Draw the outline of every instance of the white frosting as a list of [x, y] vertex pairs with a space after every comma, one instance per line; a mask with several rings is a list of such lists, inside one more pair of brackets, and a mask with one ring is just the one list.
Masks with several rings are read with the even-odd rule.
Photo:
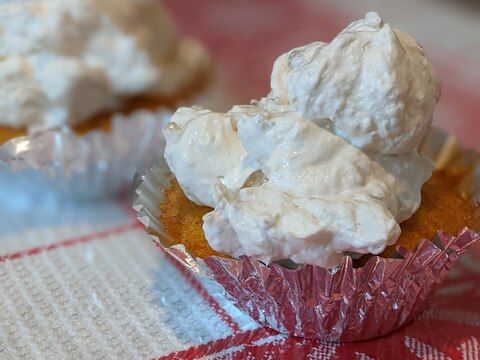
[[[167, 143], [165, 159], [187, 196], [198, 204], [211, 206], [215, 209], [203, 217], [206, 239], [215, 250], [235, 256], [247, 255], [267, 263], [284, 259], [327, 267], [335, 266], [345, 252], [377, 254], [396, 241], [400, 233], [399, 223], [407, 219], [419, 208], [421, 186], [431, 176], [432, 166], [430, 160], [419, 156], [415, 149], [422, 137], [412, 129], [413, 140], [400, 136], [398, 128], [407, 129], [411, 124], [405, 125], [406, 115], [399, 113], [392, 126], [391, 117], [375, 117], [378, 110], [384, 115], [389, 112], [379, 106], [382, 96], [387, 108], [411, 108], [410, 99], [417, 98], [403, 88], [403, 82], [393, 84], [392, 94], [397, 94], [397, 84], [403, 92], [401, 96], [391, 98], [384, 93], [371, 100], [375, 105], [368, 105], [370, 91], [357, 78], [382, 80], [376, 68], [378, 58], [392, 58], [398, 49], [387, 44], [381, 56], [375, 56], [367, 45], [360, 54], [361, 48], [354, 47], [358, 61], [363, 64], [360, 75], [349, 74], [358, 81], [352, 88], [347, 82], [344, 93], [331, 68], [323, 74], [331, 80], [321, 87], [314, 75], [320, 71], [313, 64], [336, 63], [342, 64], [333, 52], [318, 52], [316, 56], [295, 57], [295, 77], [289, 72], [282, 73], [279, 69], [285, 58], [277, 60], [273, 73], [271, 95], [254, 106], [237, 106], [224, 115], [197, 108], [178, 110], [165, 133]], [[360, 130], [341, 137], [335, 123], [361, 122], [354, 108], [375, 119], [376, 133], [382, 128], [389, 130], [380, 136], [369, 136]], [[410, 92], [438, 94], [438, 86], [430, 65], [425, 62], [414, 70], [431, 76], [422, 91], [420, 82], [410, 87]], [[322, 102], [332, 97], [341, 119], [310, 116], [329, 106]], [[310, 80], [316, 84], [301, 98], [276, 96], [275, 94], [291, 95], [289, 86], [298, 93], [303, 91], [299, 84]], [[428, 119], [416, 118], [418, 128], [430, 123], [431, 110], [425, 112], [426, 104], [420, 109]], [[352, 24], [348, 29], [371, 29], [361, 21]], [[376, 15], [367, 13], [366, 22], [376, 20]], [[337, 49], [337, 57], [344, 58], [344, 48]], [[303, 47], [308, 53], [315, 45]], [[367, 138], [373, 141], [364, 147]], [[385, 73], [387, 83], [391, 77]], [[343, 75], [341, 64], [338, 70]], [[365, 91], [367, 95], [357, 94]]]
[[[227, 177], [227, 183], [233, 187], [241, 186], [252, 172], [256, 171], [248, 166], [240, 167], [241, 164], [246, 162], [246, 153], [237, 137], [235, 129], [239, 113], [232, 111], [226, 114], [215, 113], [199, 108], [179, 108], [172, 118], [169, 125], [164, 131], [167, 142], [164, 155], [172, 171], [181, 185], [184, 192], [188, 198], [198, 204], [214, 207], [215, 203], [213, 199], [212, 185], [218, 176]], [[176, 160], [181, 157], [180, 161]]]
[[0, 2], [0, 79], [9, 79], [7, 83], [0, 83], [0, 94], [8, 94], [0, 98], [0, 124], [16, 128], [25, 127], [32, 129], [75, 124], [102, 110], [109, 109], [119, 99], [128, 96], [146, 93], [163, 96], [174, 94], [191, 81], [206, 66], [208, 59], [202, 48], [190, 40], [178, 40], [168, 17], [157, 0], [36, 0], [30, 1]]
[[[165, 133], [167, 143], [165, 158], [186, 195], [197, 204], [215, 207], [214, 211], [204, 216], [204, 227], [206, 238], [215, 250], [237, 256], [245, 254], [266, 262], [289, 258], [297, 262], [328, 266], [335, 265], [344, 252], [379, 253], [389, 244], [394, 243], [400, 234], [398, 223], [410, 217], [419, 206], [421, 185], [431, 176], [431, 163], [414, 151], [406, 155], [367, 155], [337, 136], [292, 112], [271, 113], [255, 107], [237, 107], [225, 115], [196, 108], [178, 110]], [[256, 181], [248, 181], [257, 173]]]
[[336, 134], [344, 138], [356, 147], [386, 154], [400, 154], [412, 151], [423, 137], [431, 124], [434, 107], [440, 96], [439, 84], [432, 66], [426, 58], [422, 49], [409, 34], [392, 29], [389, 24], [384, 24], [378, 15], [372, 12], [367, 14], [365, 18], [354, 22], [341, 32], [328, 44], [318, 42], [292, 50], [278, 58], [273, 67], [270, 98], [280, 105], [289, 105], [305, 117], [331, 129]]

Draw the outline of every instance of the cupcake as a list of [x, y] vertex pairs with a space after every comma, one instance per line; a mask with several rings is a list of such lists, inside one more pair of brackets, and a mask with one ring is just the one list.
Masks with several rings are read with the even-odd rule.
[[[123, 138], [123, 149], [105, 149], [111, 154], [138, 150], [142, 147], [127, 149], [127, 145], [145, 141], [145, 131], [161, 132], [159, 127], [167, 120], [158, 111], [168, 112], [181, 104], [189, 103], [205, 93], [213, 85], [213, 73], [208, 55], [200, 45], [191, 39], [181, 39], [176, 33], [169, 18], [159, 2], [152, 0], [103, 1], [87, 0], [40, 0], [36, 1], [9, 1], [0, 3], [0, 141], [3, 160], [14, 167], [21, 167], [26, 158], [48, 158], [47, 139], [38, 140], [39, 137], [61, 137], [66, 151], [73, 146], [68, 143], [89, 141], [77, 139], [101, 130], [104, 142], [114, 142], [113, 138]], [[28, 148], [36, 154], [15, 153], [16, 146], [8, 141], [21, 142], [29, 141]], [[125, 126], [116, 123], [132, 121], [140, 131], [133, 131], [138, 137], [132, 138], [132, 129], [119, 129]], [[45, 166], [34, 161], [26, 165], [37, 168]], [[57, 154], [48, 163], [62, 162]], [[124, 166], [130, 169], [129, 179], [135, 163]], [[116, 160], [102, 158], [103, 163]], [[91, 160], [93, 154], [84, 154]], [[62, 135], [73, 138], [63, 140]], [[94, 146], [87, 143], [83, 147]]]
[[[236, 106], [226, 113], [217, 113], [199, 108], [181, 108], [173, 115], [165, 132], [166, 141], [165, 158], [172, 176], [163, 168], [152, 169], [139, 188], [135, 207], [153, 235], [178, 259], [198, 272], [214, 277], [238, 306], [259, 321], [279, 331], [309, 338], [350, 341], [380, 336], [407, 323], [424, 307], [428, 295], [441, 280], [458, 256], [479, 235], [465, 227], [475, 225], [475, 204], [471, 197], [464, 199], [456, 188], [466, 189], [464, 181], [478, 164], [478, 158], [465, 162], [461, 152], [454, 156], [445, 154], [451, 149], [440, 146], [431, 159], [419, 153], [420, 144], [425, 153], [437, 146], [435, 136], [427, 138], [435, 105], [440, 97], [440, 87], [432, 66], [420, 46], [410, 35], [393, 29], [375, 13], [367, 13], [365, 18], [352, 23], [327, 44], [319, 42], [296, 48], [279, 57], [273, 66], [270, 94], [251, 105]], [[441, 160], [444, 156], [443, 170], [434, 171], [434, 160]], [[444, 229], [455, 232], [451, 236], [439, 231]]]

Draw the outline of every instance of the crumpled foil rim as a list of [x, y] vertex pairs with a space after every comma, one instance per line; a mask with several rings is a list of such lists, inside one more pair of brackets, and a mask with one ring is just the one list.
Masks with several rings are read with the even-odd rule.
[[[172, 256], [196, 274], [213, 278], [222, 285], [228, 298], [240, 309], [262, 324], [280, 332], [307, 338], [331, 341], [358, 341], [380, 336], [396, 330], [416, 317], [427, 306], [429, 296], [441, 282], [466, 248], [480, 238], [479, 233], [466, 228], [453, 237], [440, 230], [432, 241], [422, 240], [413, 252], [398, 246], [397, 251], [401, 257], [397, 259], [374, 256], [362, 268], [354, 268], [351, 257], [345, 255], [340, 265], [332, 270], [310, 265], [302, 265], [295, 269], [290, 269], [277, 264], [265, 265], [246, 256], [235, 259], [214, 256], [203, 259], [194, 258], [182, 244], [178, 244], [165, 232], [159, 217], [161, 211], [159, 207], [164, 198], [162, 191], [170, 186], [171, 175], [166, 165], [162, 164], [151, 169], [144, 175], [136, 191], [137, 196], [133, 204], [139, 219], [146, 226], [146, 230]], [[465, 180], [469, 196], [480, 200], [480, 157], [472, 152], [463, 152], [453, 138], [438, 130], [431, 130], [420, 148], [420, 152], [434, 159], [437, 168], [442, 168], [453, 161], [473, 164], [470, 174], [476, 178]]]

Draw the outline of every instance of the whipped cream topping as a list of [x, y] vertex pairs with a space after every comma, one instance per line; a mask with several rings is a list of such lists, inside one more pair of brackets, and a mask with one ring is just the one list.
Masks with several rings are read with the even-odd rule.
[[[198, 204], [214, 207], [215, 203], [213, 198], [212, 185], [218, 176], [224, 177], [229, 186], [241, 186], [255, 169], [246, 165], [241, 168], [240, 163], [245, 163], [247, 155], [236, 133], [236, 125], [239, 117], [247, 107], [236, 107], [227, 114], [216, 113], [196, 107], [178, 109], [170, 121], [169, 125], [164, 131], [167, 142], [165, 150], [165, 157], [172, 171], [181, 185], [184, 192], [188, 198]], [[180, 161], [175, 160], [180, 156]]]
[[371, 12], [366, 14], [365, 18], [352, 23], [342, 31], [328, 44], [318, 42], [294, 49], [279, 57], [274, 64], [271, 81], [272, 90], [269, 96], [275, 105], [287, 105], [307, 118], [325, 127], [331, 127], [331, 131], [359, 148], [389, 154], [403, 154], [414, 150], [430, 126], [434, 108], [440, 96], [439, 84], [432, 66], [427, 60], [421, 47], [411, 36], [403, 32], [395, 30], [388, 24], [383, 23], [378, 14]]
[[[416, 132], [425, 130], [412, 129], [413, 139], [401, 136], [398, 129], [407, 129], [411, 124], [402, 112], [394, 119], [387, 117], [389, 110], [378, 107], [382, 97], [386, 108], [405, 109], [412, 106], [408, 99], [417, 98], [402, 87], [404, 83], [393, 83], [390, 91], [375, 95], [374, 105], [366, 103], [372, 90], [365, 87], [376, 79], [377, 90], [381, 93], [382, 83], [389, 83], [392, 75], [376, 71], [383, 64], [378, 59], [392, 58], [399, 50], [394, 46], [378, 49], [383, 55], [376, 56], [370, 47], [354, 47], [355, 55], [364, 66], [356, 68], [361, 74], [352, 74], [353, 87], [345, 78], [344, 90], [335, 78], [335, 67], [330, 68], [318, 64], [341, 63], [346, 51], [342, 48], [325, 53], [312, 51], [317, 55], [295, 57], [295, 77], [289, 72], [282, 73], [278, 67], [285, 68], [286, 54], [277, 59], [272, 75], [272, 90], [268, 97], [251, 106], [237, 106], [224, 114], [196, 108], [177, 110], [165, 132], [166, 142], [165, 159], [188, 198], [200, 205], [208, 205], [215, 209], [203, 217], [205, 236], [213, 249], [236, 256], [247, 255], [267, 263], [288, 258], [298, 263], [332, 267], [337, 265], [345, 252], [377, 254], [396, 241], [400, 233], [399, 223], [409, 218], [419, 207], [421, 186], [432, 175], [431, 161], [418, 155], [416, 148], [421, 138]], [[427, 60], [413, 70], [433, 77], [426, 83], [408, 87], [409, 91], [438, 96], [438, 83]], [[376, 14], [369, 13], [364, 20], [353, 23], [336, 38], [349, 31], [354, 32], [360, 37], [383, 25]], [[361, 123], [365, 119], [375, 119], [375, 129], [370, 137], [359, 125], [347, 136], [342, 132], [342, 122]], [[430, 100], [432, 109], [425, 104], [420, 107], [427, 118], [419, 118], [418, 127], [429, 126], [435, 100]], [[331, 118], [317, 111], [331, 105], [322, 103], [333, 97], [337, 109]], [[287, 87], [304, 92], [301, 85], [310, 80], [314, 86], [301, 97], [292, 96]], [[322, 67], [324, 76], [332, 80], [327, 82], [324, 90], [313, 75], [320, 71], [312, 63]], [[300, 48], [310, 51], [317, 45], [313, 44]], [[380, 128], [387, 132], [376, 136]], [[342, 77], [343, 65], [337, 69]], [[360, 77], [368, 80], [362, 86]], [[364, 145], [369, 138], [369, 146]], [[368, 94], [355, 94], [364, 91]]]
[[0, 84], [0, 104], [0, 124], [16, 128], [26, 127], [33, 129], [75, 124], [100, 111], [109, 109], [122, 98], [140, 94], [168, 96], [176, 93], [191, 82], [208, 63], [208, 58], [202, 47], [190, 40], [179, 40], [165, 11], [158, 1], [151, 0], [36, 0], [32, 1], [9, 1], [0, 3], [0, 79], [4, 80]]

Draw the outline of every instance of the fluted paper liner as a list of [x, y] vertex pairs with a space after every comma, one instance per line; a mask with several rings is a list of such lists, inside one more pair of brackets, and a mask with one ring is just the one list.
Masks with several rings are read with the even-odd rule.
[[[466, 248], [479, 238], [479, 234], [467, 227], [454, 237], [440, 231], [432, 241], [421, 240], [414, 252], [398, 247], [401, 258], [397, 259], [374, 256], [362, 268], [354, 268], [350, 256], [344, 256], [340, 265], [332, 270], [310, 265], [301, 265], [293, 270], [275, 263], [267, 266], [246, 256], [235, 259], [214, 256], [203, 259], [194, 258], [182, 244], [178, 244], [166, 233], [159, 219], [160, 211], [159, 206], [163, 199], [163, 190], [169, 187], [171, 176], [167, 167], [162, 165], [153, 168], [141, 179], [134, 204], [139, 218], [146, 226], [148, 231], [173, 257], [199, 275], [212, 277], [219, 283], [236, 306], [264, 325], [281, 332], [307, 338], [334, 341], [356, 341], [384, 335], [406, 324], [425, 308], [430, 295], [441, 282]], [[452, 163], [467, 165], [472, 169], [461, 184], [471, 197], [480, 199], [480, 170], [480, 157], [475, 154], [462, 152], [452, 138], [436, 130], [432, 130], [421, 147], [421, 152], [435, 160], [437, 167], [442, 167]]]

